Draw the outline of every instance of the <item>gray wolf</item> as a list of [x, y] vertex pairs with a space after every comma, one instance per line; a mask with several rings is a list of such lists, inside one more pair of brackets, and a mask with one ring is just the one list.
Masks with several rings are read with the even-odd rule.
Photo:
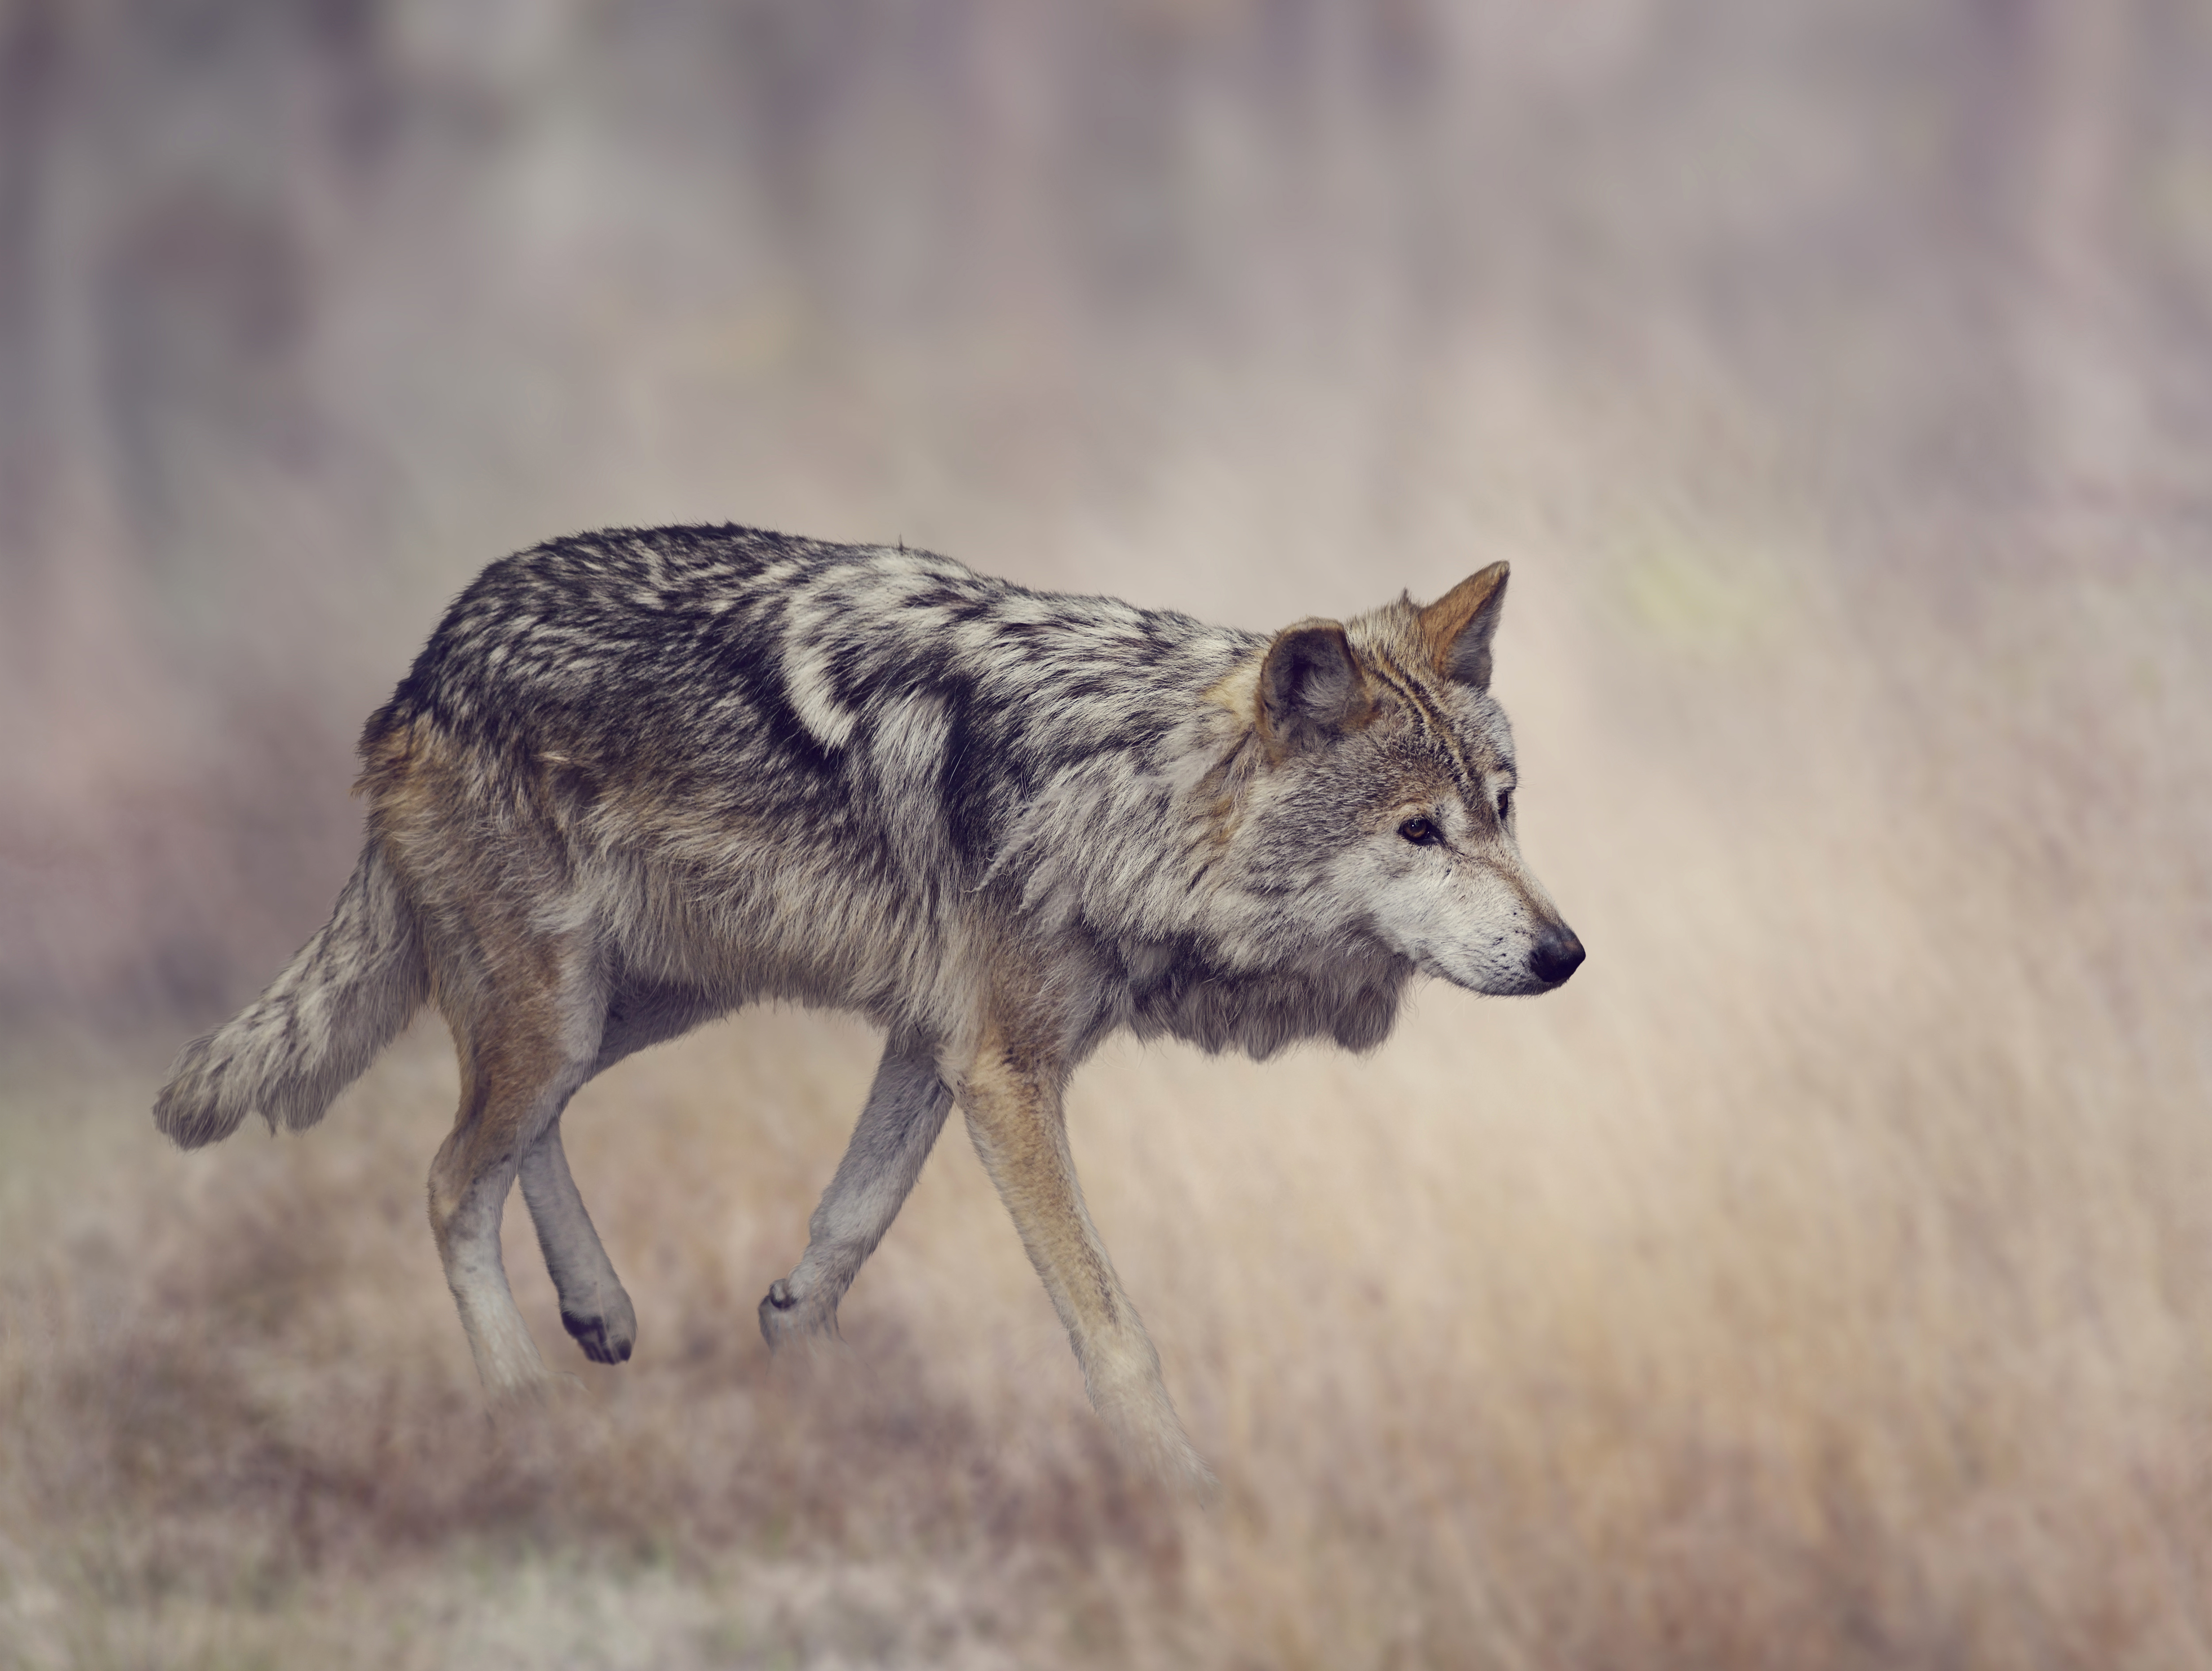
[[1584, 953], [1518, 853], [1511, 732], [1488, 685], [1508, 568], [1494, 562], [1425, 608], [1404, 598], [1346, 623], [1308, 618], [1268, 636], [1105, 599], [1031, 592], [916, 550], [841, 546], [731, 526], [610, 532], [558, 540], [493, 563], [463, 592], [361, 742], [367, 842], [331, 917], [255, 1003], [183, 1052], [154, 1112], [159, 1128], [188, 1148], [223, 1138], [249, 1115], [305, 1129], [426, 1000], [443, 1012], [461, 1061], [461, 1105], [428, 1176], [430, 1224], [483, 1385], [495, 1404], [550, 1379], [512, 1298], [499, 1249], [502, 1204], [518, 1178], [571, 1333], [594, 1361], [627, 1360], [637, 1331], [632, 1306], [585, 1212], [560, 1141], [562, 1111], [580, 1085], [629, 1054], [758, 999], [855, 1010], [888, 1036], [874, 1085], [795, 1268], [770, 1286], [758, 1316], [769, 1346], [834, 1330], [837, 1303], [893, 1220], [955, 1103], [1070, 1336], [1093, 1406], [1132, 1453], [1165, 1477], [1206, 1480], [1163, 1387], [1158, 1358], [1087, 1213], [1063, 1127], [1062, 1089], [1099, 1042], [1121, 1029], [1265, 1057], [1309, 1037], [1363, 1051], [1381, 1043], [1416, 972], [1482, 993], [1539, 993], [1566, 980]]

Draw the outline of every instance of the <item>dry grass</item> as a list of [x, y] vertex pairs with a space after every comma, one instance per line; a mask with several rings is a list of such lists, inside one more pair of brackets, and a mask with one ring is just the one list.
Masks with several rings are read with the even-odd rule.
[[426, 1021], [307, 1139], [172, 1153], [143, 1117], [160, 1060], [137, 1049], [19, 1056], [2, 1121], [7, 1279], [0, 1310], [0, 1665], [1212, 1665], [1225, 1667], [2172, 1667], [2212, 1663], [2212, 1216], [2202, 1014], [2203, 737], [2190, 645], [2203, 611], [2153, 571], [2138, 581], [2045, 589], [1972, 633], [1882, 615], [1883, 653], [1857, 655], [1840, 612], [1789, 596], [1749, 629], [1644, 579], [1577, 600], [1529, 591], [1503, 672], [1530, 770], [1525, 841], [1594, 954], [1570, 988], [1538, 1004], [1483, 1003], [1432, 989], [1396, 1042], [1369, 1061], [1308, 1054], [1263, 1066], [1114, 1047], [1078, 1080], [1073, 1119], [1094, 1207], [1225, 1493], [1204, 1511], [1133, 1480], [1103, 1447], [1058, 1328], [967, 1145], [951, 1135], [846, 1308], [846, 1346], [818, 1362], [769, 1364], [752, 1321], [759, 1291], [794, 1257], [872, 1066], [866, 1030], [841, 1018], [758, 1012], [629, 1065], [586, 1091], [568, 1122], [579, 1178], [641, 1314], [641, 1355], [619, 1371], [586, 1365], [562, 1338], [523, 1214], [510, 1214], [508, 1258], [535, 1333], [580, 1379], [568, 1404], [495, 1437], [484, 1425], [420, 1211], [420, 1178], [454, 1096], [442, 1030]]

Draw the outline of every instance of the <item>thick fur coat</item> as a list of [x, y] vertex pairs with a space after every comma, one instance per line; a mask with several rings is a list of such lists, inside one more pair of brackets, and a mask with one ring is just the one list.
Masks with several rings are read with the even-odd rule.
[[1403, 599], [1346, 623], [1310, 621], [1263, 636], [1106, 599], [1045, 594], [979, 576], [945, 557], [724, 527], [611, 532], [554, 542], [493, 564], [463, 593], [362, 741], [368, 840], [332, 918], [252, 1006], [183, 1054], [155, 1115], [187, 1147], [223, 1137], [250, 1115], [305, 1128], [427, 999], [444, 1012], [463, 1062], [463, 1105], [430, 1175], [431, 1222], [482, 1376], [495, 1398], [529, 1391], [548, 1375], [508, 1294], [496, 1233], [504, 1199], [519, 1177], [573, 1334], [603, 1362], [629, 1356], [635, 1319], [568, 1172], [558, 1121], [575, 1088], [624, 1055], [754, 1000], [774, 998], [861, 1012], [889, 1036], [883, 1067], [799, 1263], [760, 1307], [769, 1343], [833, 1328], [837, 1302], [890, 1223], [955, 1102], [1070, 1333], [1094, 1402], [1122, 1440], [1163, 1473], [1205, 1479], [1161, 1387], [1158, 1360], [1084, 1208], [1061, 1125], [1060, 1090], [1085, 1055], [1117, 1029], [1267, 1056], [1304, 1037], [1366, 1049], [1388, 1036], [1405, 982], [1422, 972], [1482, 993], [1542, 992], [1571, 975], [1583, 951], [1518, 856], [1510, 730], [1487, 687], [1506, 568], [1494, 563], [1426, 609]]

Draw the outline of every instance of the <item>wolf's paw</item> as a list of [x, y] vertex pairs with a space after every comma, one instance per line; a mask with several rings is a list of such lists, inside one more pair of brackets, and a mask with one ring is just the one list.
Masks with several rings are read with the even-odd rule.
[[1109, 1421], [1109, 1427], [1125, 1456], [1164, 1486], [1188, 1492], [1202, 1506], [1211, 1506], [1218, 1500], [1220, 1489], [1218, 1479], [1170, 1415], [1168, 1424], [1153, 1421], [1131, 1423]]
[[1126, 1458], [1162, 1484], [1190, 1492], [1201, 1504], [1211, 1504], [1218, 1497], [1218, 1481], [1188, 1439], [1157, 1373], [1131, 1365], [1100, 1366], [1106, 1370], [1086, 1378], [1091, 1401]]
[[549, 1371], [528, 1379], [512, 1381], [485, 1392], [485, 1410], [495, 1428], [504, 1431], [532, 1423], [538, 1416], [583, 1401], [586, 1391], [582, 1381], [575, 1375]]
[[638, 1329], [633, 1306], [626, 1292], [617, 1287], [610, 1299], [603, 1297], [595, 1311], [578, 1313], [562, 1309], [561, 1322], [589, 1359], [599, 1364], [618, 1364], [631, 1358]]
[[819, 1291], [805, 1295], [794, 1291], [788, 1279], [780, 1279], [772, 1284], [758, 1309], [762, 1334], [773, 1352], [794, 1340], [825, 1340], [834, 1339], [836, 1334], [836, 1300], [832, 1297], [824, 1302]]

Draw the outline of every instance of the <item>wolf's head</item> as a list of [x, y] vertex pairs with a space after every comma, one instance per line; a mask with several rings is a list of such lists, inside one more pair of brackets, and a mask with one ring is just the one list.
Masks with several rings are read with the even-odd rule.
[[1310, 619], [1284, 629], [1269, 645], [1249, 700], [1261, 760], [1249, 784], [1240, 842], [1250, 882], [1298, 897], [1293, 914], [1326, 913], [1328, 931], [1370, 938], [1425, 972], [1481, 993], [1543, 993], [1564, 982], [1583, 960], [1583, 948], [1523, 862], [1516, 838], [1514, 747], [1506, 715], [1489, 693], [1492, 642], [1509, 572], [1503, 561], [1481, 570], [1424, 609], [1406, 598], [1346, 623]]

